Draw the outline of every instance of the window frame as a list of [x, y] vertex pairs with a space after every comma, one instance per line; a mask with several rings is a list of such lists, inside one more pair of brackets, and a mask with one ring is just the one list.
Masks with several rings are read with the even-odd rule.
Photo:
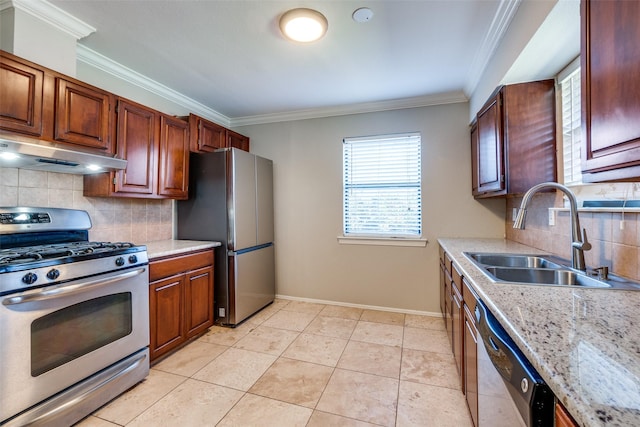
[[[361, 137], [344, 137], [342, 143], [342, 185], [342, 235], [338, 236], [339, 243], [346, 244], [369, 245], [416, 246], [425, 246], [427, 242], [423, 237], [424, 231], [423, 227], [422, 188], [422, 137], [421, 132], [406, 132], [400, 133], [381, 134]], [[404, 181], [373, 183], [347, 183], [349, 172], [346, 167], [348, 144], [367, 143], [373, 143], [377, 140], [383, 143], [388, 140], [403, 138], [413, 138], [418, 137], [418, 144], [417, 148], [419, 155], [417, 163], [418, 172], [417, 177], [418, 198], [417, 203], [419, 211], [417, 215], [418, 223], [418, 234], [362, 233], [354, 232], [348, 233], [348, 217], [347, 208], [348, 204], [347, 195], [348, 188], [354, 189], [366, 187], [383, 189], [391, 187], [405, 186], [409, 188], [416, 188], [415, 176]], [[383, 211], [380, 216], [384, 215]]]
[[[570, 78], [575, 78], [576, 73], [582, 73], [580, 59], [578, 56], [562, 70], [558, 74], [556, 78], [558, 90], [558, 109], [559, 113], [558, 122], [558, 132], [561, 142], [561, 153], [558, 160], [560, 172], [563, 184], [570, 186], [578, 186], [583, 185], [581, 169], [581, 156], [580, 151], [575, 155], [576, 148], [581, 151], [582, 141], [582, 137], [581, 118], [578, 122], [578, 126], [571, 129], [573, 132], [577, 131], [580, 136], [579, 140], [565, 140], [565, 128], [564, 106], [562, 86], [565, 81]], [[578, 163], [577, 167], [580, 171], [580, 179], [574, 179], [576, 174], [573, 172], [567, 181], [567, 171], [565, 157], [569, 154], [572, 159], [577, 157]], [[578, 99], [576, 110], [572, 109], [572, 111], [576, 111], [582, 113], [580, 100]], [[581, 83], [578, 78], [577, 87], [581, 92]], [[570, 101], [575, 102], [574, 95]], [[577, 166], [572, 166], [573, 170]]]

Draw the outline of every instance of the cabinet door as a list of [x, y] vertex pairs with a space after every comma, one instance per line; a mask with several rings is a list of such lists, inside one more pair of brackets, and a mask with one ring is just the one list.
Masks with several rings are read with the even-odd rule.
[[43, 93], [44, 71], [21, 63], [3, 55], [0, 59], [0, 129], [18, 132], [38, 136], [42, 135], [43, 99]]
[[464, 309], [464, 384], [465, 396], [471, 415], [474, 426], [478, 427], [478, 395], [477, 350], [477, 331], [475, 323], [475, 317], [465, 302]]
[[464, 323], [462, 298], [455, 286], [453, 286], [452, 293], [452, 299], [453, 303], [452, 310], [452, 349], [458, 372], [463, 393], [464, 391], [464, 384], [463, 377], [464, 379], [463, 364], [463, 329]]
[[505, 189], [504, 173], [504, 164], [502, 130], [502, 120], [501, 101], [500, 92], [478, 113], [477, 120], [477, 175], [477, 194], [499, 191]]
[[103, 153], [113, 154], [110, 132], [110, 112], [112, 100], [112, 95], [107, 92], [88, 86], [56, 77], [56, 90], [55, 131], [54, 138], [55, 140], [79, 145], [100, 150]]
[[184, 315], [183, 311], [184, 285], [185, 275], [178, 275], [150, 283], [150, 303], [150, 356], [152, 360], [178, 346], [184, 341]]
[[189, 338], [202, 332], [212, 325], [214, 320], [213, 271], [213, 267], [206, 267], [187, 273], [185, 281], [185, 316], [186, 338]]
[[159, 169], [158, 188], [158, 195], [165, 196], [176, 199], [185, 199], [188, 197], [189, 159], [189, 135], [188, 122], [168, 116], [162, 115], [160, 118], [160, 144], [158, 168]]
[[245, 151], [250, 151], [250, 142], [249, 138], [231, 130], [227, 130], [227, 147], [234, 148], [238, 148]]
[[578, 425], [573, 419], [566, 409], [558, 402], [555, 407], [555, 427], [577, 427]]
[[478, 144], [478, 129], [477, 122], [474, 122], [471, 127], [471, 157], [472, 163], [471, 167], [472, 175], [472, 194], [476, 195], [480, 194], [478, 190], [479, 176], [478, 177], [479, 167]]
[[127, 160], [127, 166], [125, 170], [116, 172], [115, 192], [134, 193], [140, 195], [152, 195], [156, 187], [156, 171], [158, 160], [158, 135], [157, 116], [155, 111], [129, 101], [119, 100], [117, 114], [117, 152], [119, 157]]
[[640, 1], [582, 1], [582, 78], [583, 130], [586, 136], [583, 154], [583, 171], [589, 172], [610, 171], [599, 178], [586, 175], [584, 180], [594, 182], [605, 180], [640, 177], [640, 78], [640, 25]]
[[192, 152], [212, 152], [218, 149], [226, 147], [226, 141], [227, 137], [226, 133], [227, 129], [222, 126], [191, 114], [189, 117], [190, 131], [190, 141], [191, 139], [190, 148]]

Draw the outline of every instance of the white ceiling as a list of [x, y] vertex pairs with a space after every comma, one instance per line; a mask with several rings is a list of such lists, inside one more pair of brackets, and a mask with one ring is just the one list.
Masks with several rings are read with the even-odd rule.
[[[411, 98], [460, 99], [470, 96], [519, 2], [511, 0], [365, 0], [317, 1], [243, 0], [147, 0], [94, 0], [90, 1], [50, 0], [49, 2], [97, 29], [94, 33], [79, 41], [81, 45], [205, 105], [231, 120], [300, 111]], [[329, 30], [324, 38], [312, 44], [298, 44], [287, 41], [278, 31], [278, 18], [283, 12], [296, 7], [308, 7], [321, 11], [329, 20]], [[371, 21], [359, 24], [351, 19], [352, 12], [363, 5], [375, 12]]]

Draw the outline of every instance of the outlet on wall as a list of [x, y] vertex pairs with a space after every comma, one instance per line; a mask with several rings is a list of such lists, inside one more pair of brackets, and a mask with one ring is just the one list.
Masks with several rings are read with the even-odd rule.
[[548, 212], [549, 215], [548, 220], [548, 225], [550, 226], [554, 226], [555, 224], [555, 214], [556, 214], [555, 210], [551, 209], [549, 209]]
[[517, 208], [514, 207], [512, 211], [512, 221], [515, 221], [517, 214]]

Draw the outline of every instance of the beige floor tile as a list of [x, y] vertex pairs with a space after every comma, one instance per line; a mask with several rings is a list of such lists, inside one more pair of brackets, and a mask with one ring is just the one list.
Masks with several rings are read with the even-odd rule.
[[236, 348], [271, 354], [272, 355], [279, 356], [295, 339], [299, 334], [298, 332], [262, 326], [258, 326], [233, 346]]
[[312, 313], [295, 312], [291, 311], [280, 310], [262, 323], [263, 326], [296, 331], [299, 332], [303, 331], [316, 316], [316, 314]]
[[328, 305], [319, 313], [321, 316], [332, 317], [336, 317], [354, 320], [359, 320], [362, 314], [363, 310], [358, 308], [333, 305]]
[[402, 359], [400, 379], [403, 380], [444, 387], [460, 390], [461, 386], [458, 373], [453, 356], [452, 354], [426, 352], [418, 350], [414, 350], [405, 348], [402, 352]]
[[373, 423], [386, 426], [393, 426], [395, 421], [397, 402], [397, 392], [398, 380], [379, 376], [340, 369], [336, 369], [329, 382], [316, 408], [318, 410]]
[[127, 427], [172, 426], [212, 426], [222, 419], [225, 415], [243, 396], [243, 392], [224, 387], [191, 379], [187, 379], [186, 381], [131, 422]]
[[365, 321], [397, 325], [404, 326], [405, 320], [405, 314], [401, 313], [390, 312], [375, 310], [364, 310], [360, 319], [361, 321]]
[[285, 351], [282, 355], [284, 357], [328, 366], [335, 367], [347, 344], [347, 340], [338, 338], [302, 333], [296, 339]]
[[229, 347], [200, 341], [193, 341], [179, 351], [167, 357], [153, 367], [154, 369], [187, 377], [190, 377], [226, 350]]
[[152, 369], [148, 377], [142, 382], [105, 406], [96, 411], [95, 415], [102, 419], [121, 425], [125, 425], [152, 405], [158, 401], [187, 379], [184, 377]]
[[428, 329], [439, 330], [445, 330], [445, 325], [443, 317], [435, 316], [417, 315], [407, 314], [405, 318], [405, 322], [404, 326], [408, 327]]
[[364, 342], [350, 341], [347, 345], [336, 367], [360, 372], [374, 374], [399, 379], [401, 358], [402, 349], [398, 347]]
[[277, 356], [240, 349], [230, 348], [223, 353], [195, 374], [192, 378], [244, 391], [248, 390], [273, 363]]
[[251, 394], [246, 394], [223, 419], [216, 427], [304, 427], [307, 423], [312, 413], [312, 409], [290, 404], [283, 402]]
[[274, 303], [264, 308], [250, 317], [244, 321], [241, 325], [249, 324], [250, 325], [256, 326], [261, 324], [272, 316], [276, 313], [280, 311], [281, 307], [286, 304], [282, 304], [276, 305]]
[[212, 326], [207, 333], [197, 340], [215, 344], [228, 346], [232, 346], [254, 329], [257, 325], [246, 324], [242, 324], [235, 328], [216, 326]]
[[298, 405], [314, 409], [333, 371], [333, 368], [312, 363], [284, 358], [279, 358], [250, 389], [249, 392], [255, 394]]
[[333, 337], [345, 339], [349, 339], [350, 338], [357, 323], [357, 321], [352, 319], [347, 319], [335, 317], [328, 317], [320, 315], [315, 317], [305, 330], [305, 332], [313, 334]]
[[371, 322], [359, 321], [351, 337], [352, 340], [394, 346], [401, 346], [403, 341], [403, 328], [402, 326]]
[[407, 348], [412, 349], [438, 353], [451, 354], [451, 348], [449, 339], [446, 331], [445, 331], [406, 327], [404, 330], [404, 335], [403, 348]]
[[95, 416], [90, 416], [73, 425], [76, 427], [118, 427], [120, 424], [115, 424], [99, 418]]
[[270, 306], [267, 307], [273, 307], [279, 309], [280, 309], [288, 305], [291, 301], [289, 300], [287, 300], [276, 298]]
[[411, 382], [401, 381], [399, 391], [397, 418], [396, 427], [410, 426], [431, 427], [472, 427], [471, 419], [462, 392], [456, 390]]
[[373, 427], [377, 425], [357, 420], [323, 412], [315, 410], [313, 413], [306, 427]]
[[292, 311], [297, 312], [318, 314], [321, 311], [327, 306], [323, 304], [312, 303], [301, 301], [290, 301], [286, 306], [282, 307], [282, 310]]

